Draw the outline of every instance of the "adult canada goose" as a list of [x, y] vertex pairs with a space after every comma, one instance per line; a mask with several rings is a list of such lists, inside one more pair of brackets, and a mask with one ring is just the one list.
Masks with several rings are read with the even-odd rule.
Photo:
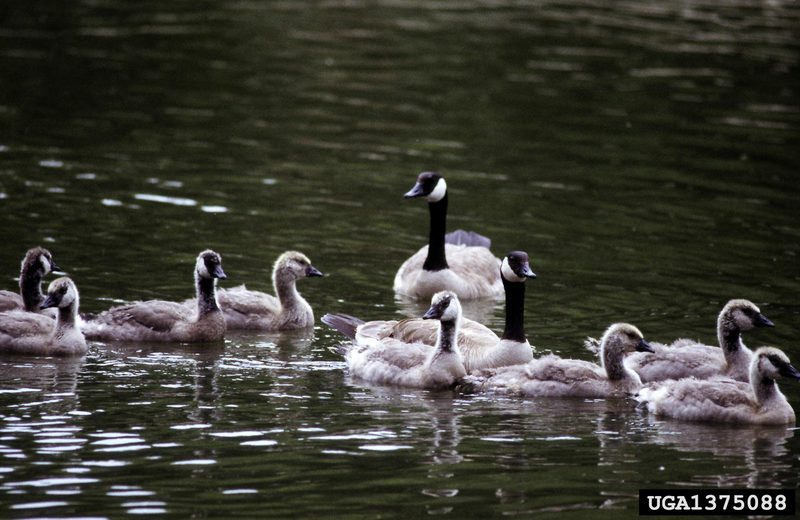
[[[311, 307], [296, 289], [296, 281], [308, 277], [320, 277], [324, 274], [313, 266], [308, 258], [304, 254], [294, 251], [287, 251], [280, 255], [273, 266], [272, 280], [277, 297], [262, 292], [249, 290], [243, 285], [228, 289], [217, 289], [217, 297], [228, 330], [238, 329], [272, 331], [297, 329], [314, 326], [314, 315]], [[186, 302], [193, 305], [197, 302], [193, 299]]]
[[654, 353], [633, 354], [626, 359], [626, 365], [639, 374], [643, 382], [692, 377], [704, 379], [718, 375], [723, 375], [741, 381], [748, 381], [753, 352], [743, 344], [741, 333], [757, 327], [774, 326], [773, 322], [761, 313], [758, 307], [748, 300], [735, 299], [729, 301], [720, 312], [717, 322], [717, 334], [720, 348], [699, 344], [695, 341], [681, 339], [668, 346], [654, 343]]
[[408, 343], [392, 338], [375, 339], [369, 337], [365, 343], [360, 343], [354, 335], [350, 337], [355, 343], [343, 347], [343, 352], [352, 376], [372, 383], [419, 388], [434, 389], [448, 388], [466, 374], [456, 340], [461, 319], [461, 306], [455, 293], [444, 291], [433, 296], [430, 309], [423, 315], [423, 319], [435, 319], [439, 321], [438, 337], [434, 348], [421, 343]]
[[601, 352], [602, 366], [582, 360], [564, 359], [554, 355], [548, 355], [525, 364], [504, 367], [479, 371], [465, 378], [465, 387], [472, 390], [485, 390], [515, 395], [534, 396], [601, 398], [635, 393], [641, 387], [641, 381], [636, 373], [626, 368], [622, 360], [626, 354], [635, 350], [642, 351], [652, 350], [638, 329], [632, 325], [624, 323], [618, 323], [610, 326], [603, 335], [601, 342]]
[[40, 312], [55, 319], [57, 313], [54, 309], [42, 311], [41, 306], [45, 299], [41, 289], [42, 279], [50, 272], [61, 269], [55, 264], [51, 252], [41, 247], [35, 247], [28, 250], [21, 263], [19, 282], [19, 294], [10, 291], [0, 290], [0, 311], [20, 309], [29, 312]]
[[43, 309], [54, 308], [58, 311], [56, 320], [40, 314], [18, 310], [0, 313], [0, 353], [46, 356], [59, 356], [82, 355], [88, 350], [84, 337], [77, 325], [79, 301], [78, 290], [71, 279], [62, 276], [49, 284], [47, 296], [41, 304]]
[[649, 412], [655, 415], [682, 420], [747, 424], [795, 424], [795, 412], [777, 386], [776, 379], [783, 377], [800, 380], [800, 371], [790, 364], [788, 357], [779, 349], [771, 347], [761, 347], [754, 353], [749, 372], [749, 382], [745, 383], [728, 378], [720, 377], [704, 380], [693, 378], [655, 382], [643, 387], [639, 392], [636, 400], [646, 405]]
[[446, 239], [446, 223], [448, 196], [445, 179], [439, 173], [425, 172], [420, 174], [414, 187], [405, 194], [405, 198], [425, 197], [428, 202], [430, 217], [429, 243], [403, 263], [396, 274], [394, 282], [394, 292], [417, 299], [425, 299], [442, 290], [449, 290], [455, 293], [462, 299], [471, 299], [485, 297], [497, 297], [502, 295], [503, 287], [499, 274], [500, 261], [489, 251], [490, 240], [475, 233], [459, 231], [449, 235], [453, 244]]
[[133, 303], [112, 308], [101, 313], [95, 318], [84, 324], [84, 333], [88, 339], [104, 341], [147, 341], [170, 342], [208, 342], [222, 340], [226, 329], [225, 320], [216, 300], [216, 280], [227, 278], [222, 268], [220, 254], [210, 250], [205, 250], [198, 255], [195, 267], [194, 274], [197, 297], [196, 311], [178, 302], [154, 300]]
[[[457, 341], [467, 373], [477, 369], [491, 368], [524, 363], [533, 360], [533, 350], [525, 335], [524, 328], [524, 312], [525, 280], [537, 277], [530, 267], [528, 254], [522, 251], [512, 251], [504, 257], [500, 270], [502, 282], [505, 289], [506, 308], [505, 325], [502, 337], [498, 337], [495, 333], [483, 325], [467, 318], [462, 319]], [[408, 343], [419, 342], [434, 346], [438, 336], [438, 327], [436, 323], [418, 318], [400, 320], [363, 322], [348, 315], [329, 315], [322, 317], [323, 322], [345, 334], [355, 337], [361, 342], [391, 338]]]

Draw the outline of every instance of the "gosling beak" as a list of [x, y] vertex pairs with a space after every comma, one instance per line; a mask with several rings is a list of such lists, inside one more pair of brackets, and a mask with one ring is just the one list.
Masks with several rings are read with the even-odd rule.
[[46, 298], [39, 308], [43, 309], [57, 307], [59, 302], [57, 300], [52, 294], [48, 294]]
[[309, 277], [320, 277], [324, 276], [324, 273], [320, 271], [312, 265], [309, 265], [306, 270], [306, 276]]
[[439, 319], [443, 315], [444, 309], [439, 305], [432, 305], [421, 318], [426, 319]]
[[215, 278], [223, 280], [227, 278], [227, 277], [220, 264], [214, 267], [214, 269], [211, 275]]
[[642, 339], [637, 343], [636, 347], [636, 351], [641, 352], [645, 352], [654, 353], [655, 351], [653, 347], [646, 341], [646, 340]]
[[754, 320], [754, 325], [759, 327], [763, 327], [765, 326], [770, 327], [774, 327], [774, 323], [764, 315], [762, 313], [758, 313]]
[[800, 371], [789, 363], [781, 366], [779, 369], [780, 374], [784, 377], [796, 379], [800, 379]]
[[420, 197], [426, 195], [424, 192], [424, 188], [421, 183], [416, 183], [412, 189], [406, 193], [405, 192], [404, 198], [413, 198]]

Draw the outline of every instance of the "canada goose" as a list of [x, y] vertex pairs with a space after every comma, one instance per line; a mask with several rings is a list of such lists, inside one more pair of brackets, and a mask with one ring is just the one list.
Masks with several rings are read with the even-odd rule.
[[204, 250], [197, 258], [194, 275], [197, 297], [196, 311], [180, 303], [157, 300], [137, 302], [112, 308], [101, 313], [84, 325], [84, 333], [88, 339], [104, 341], [147, 341], [170, 342], [209, 342], [224, 339], [225, 322], [216, 299], [216, 280], [227, 278], [222, 268], [220, 254], [210, 250]]
[[57, 317], [55, 321], [48, 317], [40, 314], [17, 310], [0, 313], [0, 352], [8, 354], [17, 354], [47, 356], [59, 356], [82, 355], [88, 350], [84, 337], [77, 325], [79, 298], [78, 290], [71, 279], [63, 277], [51, 282], [48, 288], [47, 296], [41, 304], [42, 308], [57, 308]]
[[57, 313], [56, 309], [42, 310], [41, 305], [46, 298], [41, 289], [42, 280], [48, 273], [61, 269], [55, 264], [51, 252], [41, 247], [36, 247], [27, 251], [21, 263], [19, 282], [20, 294], [4, 290], [0, 291], [0, 312], [10, 310], [20, 309], [30, 312], [40, 312], [55, 319]]
[[626, 354], [635, 351], [648, 351], [652, 350], [638, 329], [632, 325], [624, 323], [610, 325], [601, 339], [601, 352], [602, 366], [582, 360], [564, 359], [554, 355], [549, 355], [523, 364], [479, 371], [465, 378], [465, 387], [472, 390], [486, 390], [509, 394], [527, 396], [536, 396], [601, 398], [635, 393], [641, 387], [641, 381], [635, 373], [624, 366], [623, 359]]
[[633, 354], [626, 359], [626, 365], [639, 374], [643, 382], [692, 377], [704, 379], [718, 375], [723, 375], [741, 381], [748, 381], [752, 351], [743, 344], [741, 332], [751, 330], [755, 327], [774, 326], [773, 322], [761, 313], [758, 307], [748, 300], [735, 299], [729, 301], [720, 312], [717, 322], [717, 334], [720, 348], [699, 344], [694, 341], [681, 339], [668, 346], [653, 343], [655, 352], [651, 354]]
[[439, 173], [425, 172], [420, 174], [414, 187], [405, 194], [405, 198], [425, 197], [428, 202], [430, 215], [429, 243], [404, 262], [396, 273], [393, 287], [396, 293], [418, 299], [428, 299], [436, 292], [447, 290], [454, 292], [462, 299], [471, 299], [485, 297], [497, 297], [502, 295], [503, 287], [499, 274], [500, 260], [495, 257], [488, 248], [490, 240], [475, 233], [457, 231], [450, 235], [452, 243], [447, 240], [445, 235], [448, 197], [445, 179]]
[[[262, 292], [249, 290], [243, 285], [228, 289], [217, 289], [217, 297], [228, 330], [240, 329], [268, 331], [287, 330], [309, 327], [314, 325], [314, 315], [311, 307], [296, 289], [296, 282], [302, 278], [323, 276], [322, 272], [315, 268], [304, 254], [294, 251], [287, 251], [280, 255], [274, 265], [272, 275], [273, 284], [277, 297]], [[193, 299], [186, 302], [193, 305], [197, 302]]]
[[720, 377], [704, 380], [693, 378], [655, 382], [643, 387], [639, 392], [636, 400], [646, 405], [649, 412], [655, 415], [682, 420], [747, 424], [795, 424], [795, 413], [785, 396], [779, 390], [775, 380], [780, 377], [800, 379], [800, 371], [790, 364], [788, 357], [779, 349], [772, 347], [761, 347], [754, 353], [749, 372], [749, 382], [745, 383], [728, 378]]
[[[505, 328], [502, 337], [498, 337], [495, 333], [483, 325], [467, 318], [462, 319], [458, 337], [458, 344], [466, 371], [525, 363], [533, 359], [533, 350], [524, 333], [524, 310], [525, 280], [537, 277], [530, 267], [528, 254], [522, 251], [512, 251], [504, 257], [500, 271], [506, 298]], [[363, 342], [373, 339], [393, 338], [408, 343], [419, 342], [434, 346], [438, 336], [438, 324], [419, 318], [400, 320], [363, 322], [345, 315], [325, 315], [321, 321], [337, 329], [337, 324], [342, 327], [354, 329], [353, 335]], [[344, 324], [349, 318], [349, 325]]]
[[343, 347], [345, 358], [351, 374], [355, 377], [372, 383], [419, 388], [434, 389], [448, 388], [466, 374], [456, 340], [461, 319], [461, 306], [455, 293], [444, 291], [433, 296], [431, 306], [422, 319], [439, 319], [439, 329], [435, 349], [421, 343], [408, 343], [392, 338], [375, 339], [370, 337], [365, 343], [359, 342], [355, 336], [349, 336], [355, 343]]

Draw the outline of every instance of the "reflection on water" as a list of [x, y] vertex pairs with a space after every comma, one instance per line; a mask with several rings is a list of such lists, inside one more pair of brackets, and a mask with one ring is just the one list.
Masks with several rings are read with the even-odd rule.
[[[472, 229], [492, 238], [495, 255], [518, 249], [529, 251], [538, 279], [527, 284], [526, 333], [538, 349], [588, 360], [581, 341], [619, 320], [635, 323], [650, 339], [665, 342], [684, 336], [715, 344], [714, 320], [723, 302], [738, 296], [756, 301], [778, 326], [752, 334], [751, 344], [774, 344], [800, 360], [794, 344], [798, 321], [798, 126], [796, 29], [800, 16], [796, 2], [705, 1], [613, 3], [455, 0], [444, 2], [144, 2], [39, 0], [0, 8], [0, 160], [0, 287], [14, 290], [22, 253], [36, 243], [48, 247], [80, 288], [82, 310], [95, 313], [119, 302], [155, 298], [180, 301], [190, 296], [194, 256], [208, 246], [224, 255], [228, 283], [271, 292], [269, 266], [284, 249], [304, 250], [328, 275], [322, 283], [298, 287], [318, 314], [343, 311], [367, 320], [420, 316], [428, 305], [398, 300], [390, 289], [395, 270], [427, 240], [428, 209], [401, 199], [420, 170], [441, 170], [449, 180], [449, 228]], [[124, 514], [285, 517], [334, 514], [338, 517], [447, 515], [465, 517], [509, 515], [631, 513], [640, 487], [705, 486], [798, 487], [800, 445], [793, 429], [736, 429], [653, 421], [627, 401], [529, 400], [369, 387], [350, 380], [334, 347], [341, 339], [326, 327], [283, 334], [235, 334], [211, 347], [93, 343], [85, 360], [0, 359], [0, 488], [5, 516], [115, 517]], [[499, 332], [504, 322], [503, 302], [478, 302], [464, 311]], [[800, 388], [787, 382], [781, 388], [797, 407]]]

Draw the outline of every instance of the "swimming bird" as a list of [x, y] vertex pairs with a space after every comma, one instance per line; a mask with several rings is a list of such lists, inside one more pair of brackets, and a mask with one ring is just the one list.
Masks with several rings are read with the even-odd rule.
[[608, 328], [601, 339], [601, 365], [581, 360], [566, 359], [551, 355], [536, 359], [525, 364], [478, 371], [464, 378], [465, 388], [473, 391], [478, 390], [525, 396], [571, 397], [600, 398], [625, 395], [634, 393], [641, 387], [641, 381], [637, 374], [624, 366], [623, 359], [626, 354], [635, 351], [648, 351], [652, 349], [644, 339], [641, 332], [634, 326], [626, 323], [615, 323]]
[[[500, 273], [505, 292], [506, 313], [505, 318], [505, 326], [502, 337], [498, 337], [492, 330], [477, 322], [463, 317], [457, 340], [465, 368], [469, 372], [478, 369], [491, 368], [528, 362], [533, 359], [533, 350], [524, 333], [524, 314], [525, 280], [537, 277], [530, 267], [528, 254], [523, 251], [512, 251], [505, 256], [501, 264]], [[322, 321], [348, 336], [357, 337], [360, 342], [392, 338], [409, 343], [421, 342], [430, 345], [435, 345], [438, 335], [438, 324], [431, 321], [417, 318], [384, 321], [378, 320], [365, 323], [349, 315], [330, 315], [323, 316]]]
[[396, 273], [393, 287], [396, 293], [416, 299], [425, 299], [442, 290], [450, 290], [463, 299], [472, 299], [486, 297], [498, 297], [502, 295], [503, 287], [499, 274], [500, 260], [489, 251], [490, 239], [472, 232], [457, 231], [445, 238], [448, 197], [445, 179], [439, 173], [423, 172], [418, 177], [415, 186], [405, 194], [405, 198], [425, 197], [428, 202], [430, 217], [429, 243], [404, 262]]
[[223, 340], [226, 328], [225, 321], [216, 299], [216, 280], [226, 278], [221, 262], [221, 255], [211, 250], [205, 250], [197, 257], [194, 273], [197, 300], [197, 304], [194, 310], [180, 303], [158, 300], [143, 301], [115, 307], [101, 313], [95, 318], [85, 323], [82, 328], [87, 339], [105, 341], [205, 342]]
[[461, 306], [456, 294], [448, 290], [433, 295], [430, 308], [421, 318], [440, 321], [436, 345], [434, 349], [422, 343], [408, 343], [392, 338], [375, 339], [370, 337], [364, 342], [359, 342], [355, 336], [349, 337], [355, 342], [342, 348], [351, 375], [365, 381], [378, 384], [431, 389], [439, 389], [451, 387], [457, 380], [466, 374], [456, 340], [461, 319]]
[[19, 282], [20, 294], [5, 290], [0, 290], [0, 312], [10, 310], [20, 309], [30, 312], [38, 312], [55, 319], [57, 313], [54, 309], [42, 310], [41, 306], [46, 298], [41, 289], [42, 279], [49, 273], [60, 269], [54, 262], [51, 252], [41, 247], [35, 247], [28, 250], [21, 263]]
[[[313, 266], [307, 256], [302, 253], [294, 251], [287, 251], [280, 255], [274, 265], [272, 273], [273, 284], [277, 297], [258, 291], [250, 291], [243, 285], [228, 289], [217, 289], [217, 297], [228, 330], [239, 329], [268, 331], [289, 330], [309, 327], [314, 325], [314, 316], [312, 308], [296, 289], [296, 281], [308, 277], [320, 277], [324, 274]], [[197, 301], [193, 299], [185, 302], [193, 306]]]
[[79, 296], [77, 288], [72, 280], [66, 277], [61, 277], [51, 282], [48, 288], [47, 295], [40, 305], [44, 309], [55, 308], [57, 312], [56, 320], [40, 314], [18, 310], [0, 313], [0, 353], [45, 356], [68, 356], [84, 354], [87, 349], [86, 340], [77, 325], [78, 316]]
[[748, 381], [752, 351], [743, 344], [741, 333], [757, 327], [774, 326], [773, 322], [761, 313], [758, 307], [750, 301], [742, 299], [733, 299], [726, 304], [718, 316], [717, 325], [717, 334], [720, 348], [714, 346], [704, 345], [692, 340], [680, 339], [669, 345], [653, 343], [654, 353], [640, 353], [629, 356], [626, 360], [626, 365], [638, 373], [643, 382], [692, 377], [704, 379], [718, 375], [724, 375], [740, 381]]
[[745, 383], [724, 377], [718, 377], [706, 380], [690, 378], [649, 383], [638, 392], [637, 400], [647, 407], [648, 411], [657, 416], [673, 418], [678, 420], [746, 424], [795, 424], [795, 412], [779, 389], [775, 379], [781, 378], [800, 379], [800, 371], [790, 364], [788, 357], [779, 349], [772, 347], [761, 347], [754, 352], [749, 371], [749, 382]]

